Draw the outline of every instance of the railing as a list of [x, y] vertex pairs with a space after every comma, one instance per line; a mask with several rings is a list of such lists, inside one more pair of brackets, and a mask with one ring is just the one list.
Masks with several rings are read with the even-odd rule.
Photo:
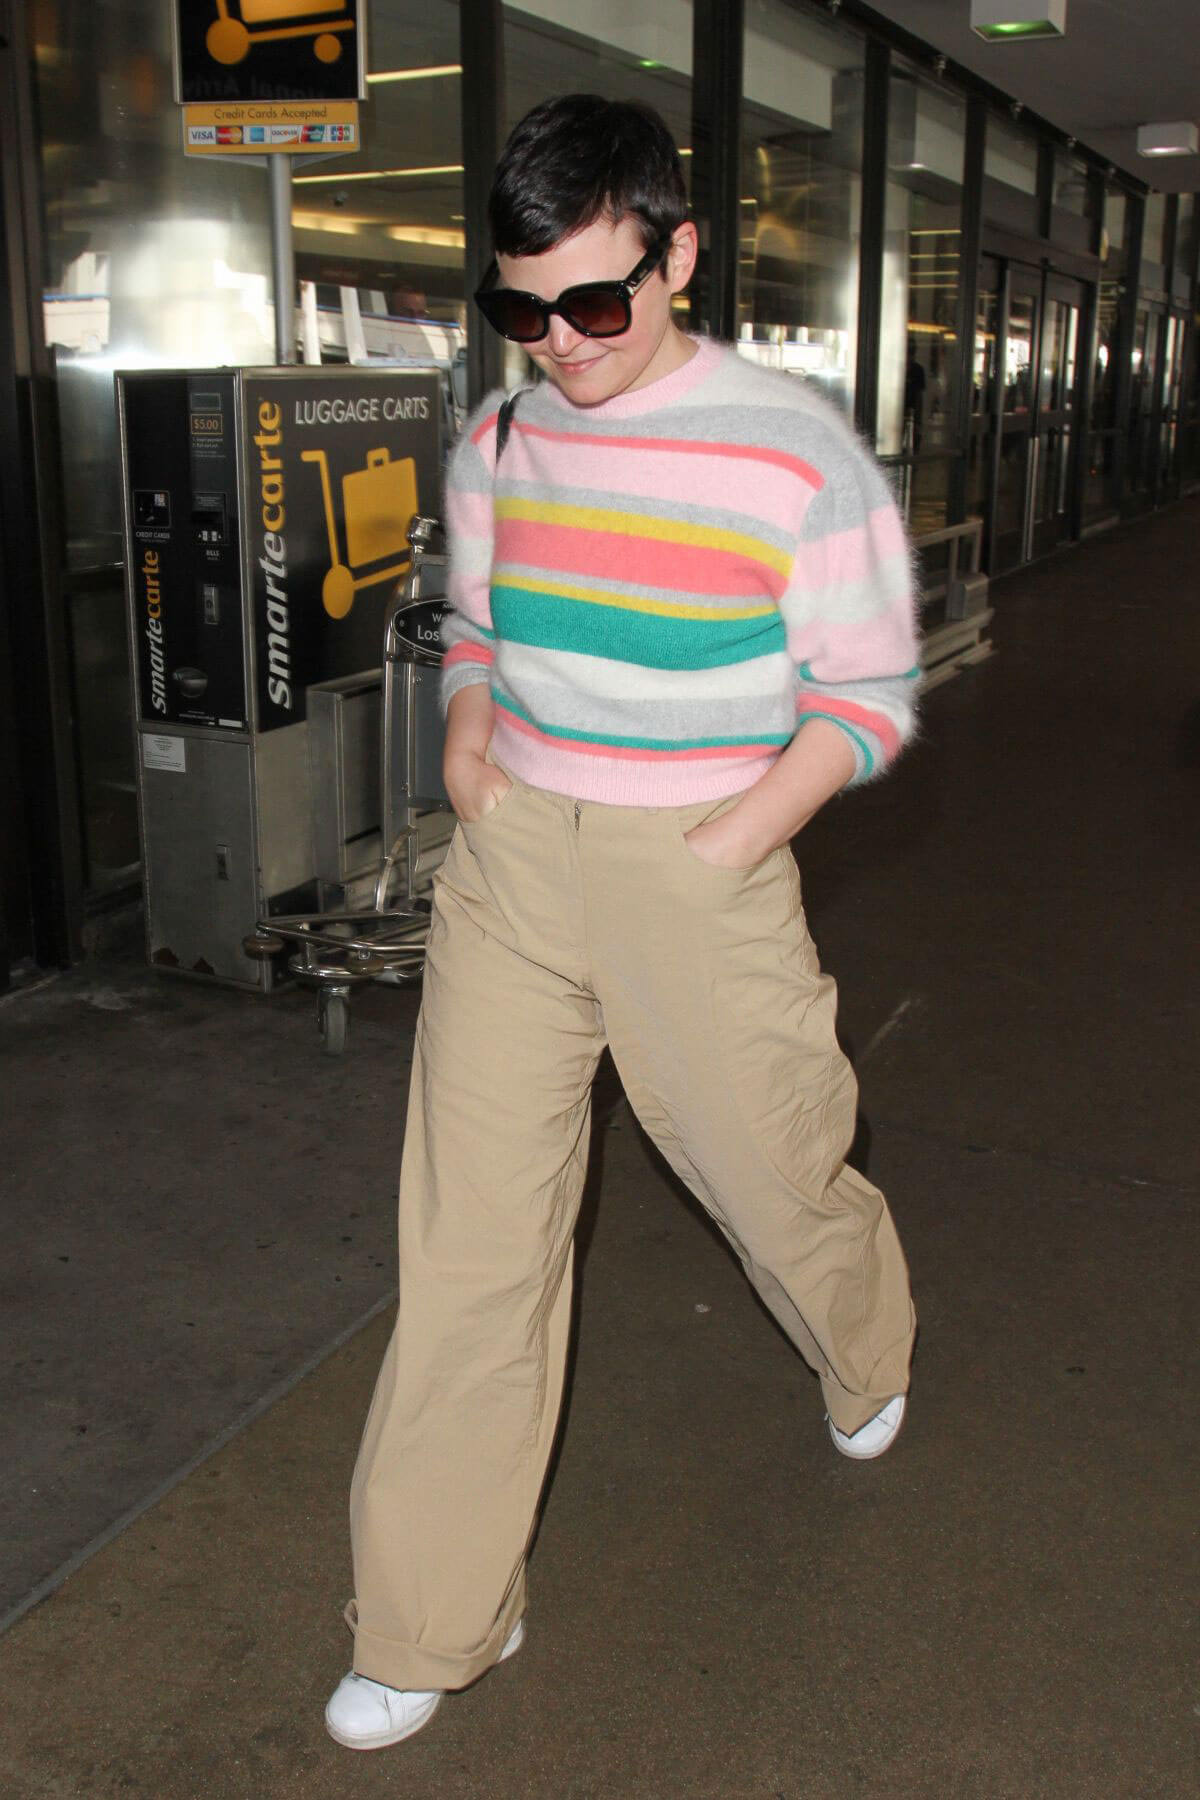
[[[914, 538], [914, 548], [919, 552], [946, 544], [949, 550], [945, 575], [946, 619], [925, 635], [922, 652], [923, 687], [928, 689], [949, 679], [966, 667], [990, 657], [993, 648], [986, 634], [994, 613], [987, 602], [988, 578], [981, 571], [983, 520], [975, 516]], [[967, 545], [967, 568], [961, 568], [962, 545]]]

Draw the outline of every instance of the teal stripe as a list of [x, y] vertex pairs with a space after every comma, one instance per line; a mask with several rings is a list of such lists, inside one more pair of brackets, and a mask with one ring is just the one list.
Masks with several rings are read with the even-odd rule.
[[836, 725], [856, 744], [861, 753], [865, 763], [864, 778], [871, 775], [875, 768], [875, 759], [865, 738], [842, 718], [835, 714], [823, 712], [816, 708], [811, 708], [806, 705], [798, 716], [801, 724], [814, 717], [823, 718]]
[[681, 752], [704, 748], [737, 748], [767, 744], [785, 747], [790, 741], [790, 734], [768, 732], [744, 735], [690, 738], [682, 740], [658, 739], [593, 731], [576, 731], [569, 728], [549, 725], [535, 718], [506, 695], [492, 688], [492, 697], [495, 704], [534, 727], [538, 732], [547, 737], [606, 746], [650, 751]]
[[[901, 679], [907, 681], [914, 681], [920, 678], [922, 671], [918, 664], [911, 669], [896, 676], [881, 675], [865, 679], [874, 685], [892, 679]], [[822, 685], [813, 672], [810, 661], [804, 661], [798, 668], [797, 674], [801, 680], [818, 685]]]
[[697, 670], [737, 664], [786, 651], [786, 631], [780, 613], [737, 620], [681, 620], [549, 594], [538, 594], [498, 583], [491, 589], [491, 612], [496, 634], [503, 640], [549, 650], [604, 657], [656, 669]]

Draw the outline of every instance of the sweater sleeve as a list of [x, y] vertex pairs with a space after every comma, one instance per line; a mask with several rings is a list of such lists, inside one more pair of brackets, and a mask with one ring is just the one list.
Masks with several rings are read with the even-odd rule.
[[453, 695], [463, 687], [490, 682], [495, 650], [490, 601], [493, 548], [493, 493], [497, 417], [503, 394], [495, 391], [472, 413], [452, 454], [446, 472], [446, 521], [449, 553], [448, 606], [442, 625], [443, 660], [441, 678], [441, 703], [444, 711]]
[[920, 673], [913, 560], [901, 518], [881, 469], [848, 430], [825, 462], [823, 483], [808, 505], [789, 582], [780, 603], [795, 671], [797, 726], [813, 716], [827, 718], [844, 730], [854, 749], [856, 767], [849, 786], [868, 780], [888, 766], [915, 730], [916, 691]]

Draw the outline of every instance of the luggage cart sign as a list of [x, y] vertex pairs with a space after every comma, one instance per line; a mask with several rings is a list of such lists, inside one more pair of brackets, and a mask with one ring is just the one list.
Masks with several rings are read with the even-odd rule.
[[258, 729], [266, 732], [304, 719], [307, 686], [379, 666], [387, 604], [411, 562], [406, 530], [414, 513], [440, 510], [440, 378], [435, 370], [314, 372], [249, 372], [244, 376], [246, 536], [254, 603]]
[[276, 100], [349, 101], [365, 98], [364, 0], [175, 0], [176, 100], [183, 103], [239, 103]]

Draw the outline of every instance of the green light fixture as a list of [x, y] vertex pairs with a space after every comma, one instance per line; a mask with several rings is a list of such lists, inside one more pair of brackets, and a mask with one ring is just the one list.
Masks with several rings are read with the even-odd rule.
[[1033, 38], [1060, 37], [1065, 35], [1066, 0], [971, 0], [971, 29], [986, 41], [999, 42]]

